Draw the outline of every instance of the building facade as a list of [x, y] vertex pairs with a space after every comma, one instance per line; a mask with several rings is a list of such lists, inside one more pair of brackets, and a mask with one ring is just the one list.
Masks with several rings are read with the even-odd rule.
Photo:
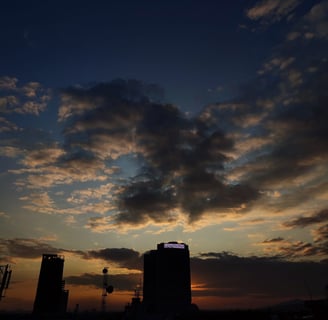
[[59, 256], [56, 254], [43, 254], [38, 282], [36, 295], [34, 303], [33, 313], [44, 314], [50, 314], [65, 313], [67, 308], [68, 298], [68, 290], [64, 289], [65, 285], [65, 281], [63, 280], [64, 258], [63, 256]]
[[148, 312], [164, 312], [173, 311], [171, 312], [187, 311], [191, 306], [191, 290], [189, 246], [183, 243], [171, 242], [161, 243], [157, 245], [157, 250], [152, 250], [144, 255], [143, 304]]

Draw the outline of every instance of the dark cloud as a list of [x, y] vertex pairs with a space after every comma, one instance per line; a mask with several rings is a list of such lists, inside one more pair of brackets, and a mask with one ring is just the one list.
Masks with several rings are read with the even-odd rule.
[[227, 185], [217, 176], [215, 174], [204, 171], [195, 171], [184, 177], [178, 193], [182, 206], [189, 214], [191, 220], [199, 219], [201, 214], [209, 210], [223, 210], [236, 208], [242, 204], [249, 203], [259, 197], [258, 191], [254, 188], [245, 184]]
[[[108, 277], [108, 284], [113, 286], [115, 291], [129, 291], [133, 292], [137, 285], [141, 284], [142, 278], [142, 274], [136, 273], [131, 274], [113, 274], [115, 275], [109, 274]], [[103, 276], [101, 275], [86, 273], [76, 276], [69, 276], [65, 277], [65, 280], [68, 285], [78, 285], [95, 287], [100, 289], [103, 288]]]
[[175, 106], [156, 101], [150, 96], [146, 85], [137, 81], [126, 81], [120, 80], [84, 88], [69, 88], [63, 91], [63, 103], [59, 113], [64, 121], [64, 126], [66, 158], [72, 157], [76, 154], [90, 154], [90, 158], [113, 160], [135, 152], [143, 162], [137, 175], [121, 186], [116, 201], [118, 212], [114, 217], [116, 223], [127, 223], [143, 224], [149, 221], [157, 223], [175, 221], [176, 217], [173, 212], [177, 208], [182, 208], [192, 221], [199, 219], [203, 213], [209, 210], [232, 209], [254, 200], [259, 196], [256, 188], [241, 184], [229, 185], [225, 180], [223, 169], [228, 158], [224, 153], [233, 149], [233, 142], [218, 126], [217, 122], [209, 123], [201, 117], [189, 119]]
[[43, 242], [36, 239], [22, 238], [16, 238], [12, 239], [0, 239], [0, 252], [1, 256], [14, 258], [18, 258], [33, 259], [42, 257], [42, 254], [51, 253], [55, 254], [61, 252], [61, 250]]
[[292, 256], [294, 254], [300, 255], [303, 254], [306, 256], [317, 255], [321, 257], [327, 256], [328, 252], [328, 223], [327, 225], [328, 217], [328, 209], [323, 209], [323, 210], [316, 212], [311, 215], [305, 216], [301, 216], [295, 219], [288, 221], [286, 221], [283, 225], [287, 227], [293, 227], [291, 228], [299, 227], [303, 228], [314, 225], [318, 225], [318, 227], [312, 230], [314, 244], [299, 242], [295, 245], [287, 247], [280, 248], [282, 252], [285, 252], [288, 256]]
[[300, 241], [296, 241], [298, 242], [287, 244], [289, 245], [284, 245], [278, 248], [279, 255], [283, 258], [288, 258], [286, 259], [295, 258], [301, 258], [301, 259], [305, 257], [308, 258], [317, 256], [322, 258], [323, 257], [327, 254], [327, 250], [321, 245], [304, 242]]
[[193, 284], [197, 283], [202, 285], [202, 291], [194, 291], [193, 295], [214, 295], [222, 297], [231, 297], [231, 296], [247, 298], [248, 297], [261, 297], [264, 306], [266, 299], [276, 299], [281, 301], [292, 298], [301, 298], [309, 299], [305, 282], [311, 289], [313, 296], [318, 297], [322, 297], [324, 293], [324, 286], [328, 279], [325, 271], [327, 267], [327, 263], [304, 262], [296, 262], [284, 261], [276, 257], [240, 257], [230, 253], [224, 252], [212, 253], [204, 253], [199, 257], [195, 257], [191, 258], [191, 265]]
[[328, 221], [328, 209], [324, 209], [320, 211], [313, 214], [309, 216], [303, 216], [290, 221], [285, 222], [284, 225], [288, 227], [305, 227], [314, 224], [316, 224]]
[[316, 233], [315, 238], [315, 242], [320, 243], [322, 242], [324, 246], [326, 254], [327, 252], [328, 254], [328, 224], [326, 224], [321, 226], [316, 230], [315, 231]]
[[170, 211], [174, 208], [177, 203], [176, 198], [174, 195], [174, 188], [170, 186], [165, 187], [165, 184], [160, 179], [156, 179], [156, 177], [152, 177], [141, 181], [136, 181], [125, 187], [123, 192], [119, 197], [118, 207], [121, 211], [117, 217], [117, 222], [123, 222], [136, 223], [140, 224], [146, 222], [150, 219], [156, 222], [170, 221], [169, 215]]
[[[327, 184], [327, 173], [323, 164], [328, 156], [328, 122], [327, 101], [328, 65], [322, 52], [327, 52], [327, 46], [315, 38], [315, 43], [296, 41], [287, 41], [275, 49], [270, 60], [265, 63], [254, 80], [241, 87], [239, 95], [232, 100], [206, 106], [199, 115], [188, 117], [174, 105], [163, 102], [164, 98], [160, 88], [135, 80], [119, 80], [63, 89], [59, 118], [62, 122], [65, 140], [64, 147], [66, 153], [62, 158], [62, 165], [86, 168], [89, 164], [103, 171], [108, 164], [117, 163], [126, 156], [134, 155], [137, 174], [119, 183], [121, 189], [115, 195], [113, 201], [117, 209], [111, 217], [111, 223], [140, 225], [150, 223], [176, 222], [178, 209], [187, 215], [191, 223], [200, 220], [205, 213], [213, 212], [217, 213], [244, 208], [238, 212], [246, 213], [254, 204], [261, 203], [271, 189], [286, 188], [276, 199], [266, 205], [274, 210], [301, 204], [319, 195]], [[254, 20], [287, 13], [295, 7], [277, 5], [274, 10], [265, 3], [252, 9]], [[302, 184], [302, 179], [312, 174], [314, 178]], [[320, 45], [323, 50], [317, 52], [314, 45]], [[249, 141], [257, 141], [252, 146], [248, 147]], [[79, 157], [83, 163], [79, 165]]]
[[275, 238], [269, 239], [263, 241], [263, 244], [278, 243], [284, 241], [284, 238], [280, 237]]
[[44, 254], [63, 254], [67, 253], [74, 254], [88, 260], [89, 259], [101, 259], [107, 262], [115, 264], [120, 267], [129, 269], [142, 270], [143, 260], [143, 256], [138, 252], [132, 249], [124, 248], [107, 248], [96, 250], [80, 251], [82, 250], [71, 250], [56, 248], [40, 240], [27, 238], [16, 238], [12, 239], [0, 239], [0, 257], [7, 257], [11, 259], [14, 258], [22, 258], [29, 259], [40, 258]]
[[104, 248], [106, 249], [94, 250], [90, 250], [85, 252], [81, 251], [75, 252], [80, 255], [85, 259], [101, 259], [108, 262], [117, 264], [119, 267], [131, 269], [137, 269], [142, 270], [142, 257], [139, 252], [132, 249], [122, 248]]

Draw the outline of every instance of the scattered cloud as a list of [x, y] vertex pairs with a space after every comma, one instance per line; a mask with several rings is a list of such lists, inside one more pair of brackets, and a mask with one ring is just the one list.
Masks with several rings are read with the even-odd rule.
[[328, 2], [325, 0], [324, 1], [320, 1], [312, 6], [308, 12], [301, 18], [299, 22], [294, 25], [288, 33], [286, 37], [287, 41], [309, 41], [313, 43], [313, 41], [327, 39], [328, 33], [328, 26], [327, 22], [328, 12]]
[[251, 8], [249, 8], [246, 12], [247, 17], [252, 20], [259, 20], [263, 23], [272, 23], [278, 21], [291, 15], [293, 11], [301, 2], [300, 0], [261, 0], [256, 5]]
[[328, 222], [328, 209], [324, 209], [320, 211], [313, 214], [309, 216], [302, 216], [290, 221], [285, 222], [284, 225], [288, 227], [305, 227], [313, 224], [326, 223]]
[[14, 77], [5, 76], [1, 76], [3, 77], [0, 77], [0, 90], [14, 90], [16, 89], [16, 85], [18, 81], [18, 79]]
[[48, 103], [51, 98], [51, 91], [43, 87], [40, 83], [36, 82], [29, 82], [22, 86], [17, 86], [18, 80], [17, 78], [5, 76], [0, 77], [0, 113], [5, 114], [17, 113], [20, 114], [29, 114], [38, 115], [46, 109]]
[[279, 70], [283, 70], [285, 69], [295, 61], [295, 57], [289, 57], [285, 58], [281, 57], [273, 57], [269, 62], [265, 63], [262, 69], [257, 72], [260, 74], [264, 74], [268, 72], [270, 72], [276, 68]]
[[[310, 33], [314, 37], [323, 38], [327, 38], [328, 34], [328, 25], [327, 21], [328, 11], [328, 3], [327, 1], [323, 1], [319, 3], [314, 5], [309, 12], [305, 17], [305, 21], [308, 22], [308, 27], [310, 28], [306, 31], [305, 36], [306, 34], [310, 35]], [[311, 39], [312, 37], [307, 36]]]

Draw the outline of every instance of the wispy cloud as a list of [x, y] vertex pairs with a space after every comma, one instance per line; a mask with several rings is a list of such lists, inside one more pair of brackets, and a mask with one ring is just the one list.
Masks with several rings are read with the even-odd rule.
[[45, 253], [59, 253], [60, 250], [42, 241], [36, 239], [26, 238], [16, 238], [12, 239], [0, 239], [0, 255], [3, 257], [7, 257], [10, 259], [15, 258], [32, 259], [36, 259], [41, 257]]
[[297, 218], [290, 221], [285, 222], [284, 225], [288, 227], [298, 227], [296, 226], [304, 227], [315, 224], [323, 223], [327, 223], [328, 221], [328, 209], [324, 209], [320, 211], [308, 216], [301, 216]]
[[270, 23], [281, 20], [291, 14], [293, 11], [301, 2], [300, 0], [261, 0], [256, 5], [248, 9], [246, 13], [247, 17], [253, 20], [260, 20], [264, 23]]

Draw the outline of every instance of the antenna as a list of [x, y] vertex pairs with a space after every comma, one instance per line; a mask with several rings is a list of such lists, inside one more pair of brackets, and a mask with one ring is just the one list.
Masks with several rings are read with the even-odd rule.
[[102, 271], [103, 275], [103, 280], [102, 297], [102, 311], [103, 313], [106, 312], [106, 299], [107, 293], [106, 289], [108, 285], [107, 283], [108, 281], [108, 267], [104, 267]]
[[112, 293], [114, 289], [112, 285], [108, 285], [108, 267], [104, 267], [102, 271], [103, 275], [103, 280], [102, 297], [102, 312], [105, 313], [106, 311], [106, 300], [107, 294], [111, 294]]
[[0, 299], [5, 296], [4, 294], [6, 289], [8, 289], [11, 277], [12, 271], [9, 264], [2, 266], [0, 266], [0, 276], [1, 280], [0, 285]]

